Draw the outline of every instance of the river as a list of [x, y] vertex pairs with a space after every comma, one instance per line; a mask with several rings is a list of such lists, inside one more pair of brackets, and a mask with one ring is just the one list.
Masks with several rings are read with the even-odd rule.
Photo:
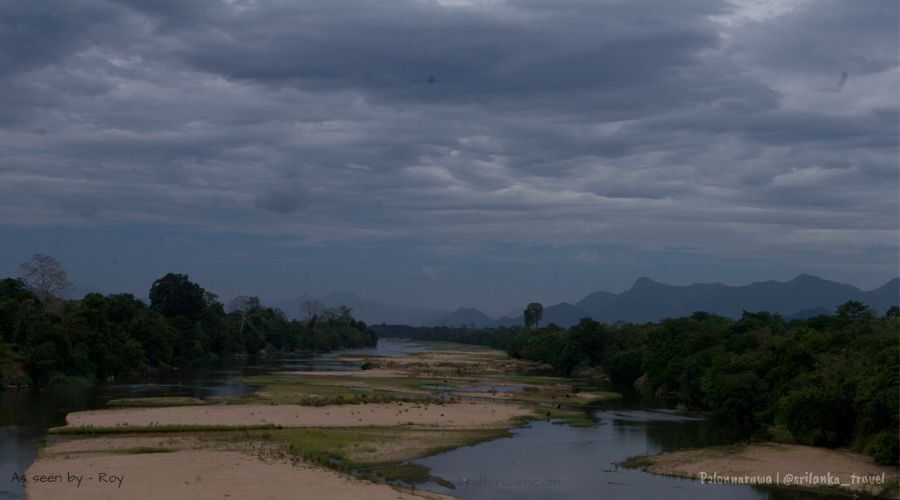
[[729, 436], [720, 432], [721, 427], [704, 418], [634, 401], [625, 401], [592, 413], [596, 423], [593, 427], [575, 427], [542, 421], [533, 422], [528, 427], [514, 430], [512, 438], [496, 440], [439, 454], [414, 462], [430, 468], [432, 474], [454, 483], [455, 489], [448, 489], [432, 482], [422, 486], [426, 489], [474, 500], [489, 499], [587, 499], [618, 500], [633, 499], [690, 500], [718, 499], [753, 500], [804, 500], [847, 499], [846, 495], [832, 495], [744, 486], [703, 484], [698, 481], [655, 475], [615, 466], [628, 457], [684, 448], [721, 444], [729, 441]]
[[[705, 446], [727, 442], [729, 437], [705, 418], [666, 409], [662, 403], [628, 399], [593, 410], [596, 426], [580, 428], [540, 421], [513, 431], [513, 437], [461, 448], [416, 461], [430, 468], [432, 474], [455, 483], [455, 489], [449, 490], [435, 483], [427, 483], [418, 487], [470, 499], [543, 499], [557, 498], [694, 500], [728, 498], [743, 500], [822, 500], [843, 497], [741, 486], [705, 485], [695, 481], [653, 475], [617, 467], [615, 463], [631, 456], [681, 448]], [[9, 480], [13, 474], [25, 472], [33, 460], [50, 427], [63, 425], [67, 412], [105, 407], [107, 401], [117, 398], [143, 396], [181, 396], [202, 397], [251, 393], [255, 388], [235, 381], [236, 377], [280, 370], [330, 370], [359, 368], [356, 364], [341, 361], [338, 356], [344, 353], [383, 355], [391, 356], [426, 350], [421, 344], [393, 339], [381, 339], [377, 348], [337, 352], [318, 355], [283, 357], [213, 368], [170, 372], [153, 377], [76, 389], [48, 389], [40, 391], [0, 392], [0, 500], [25, 498], [20, 483]]]

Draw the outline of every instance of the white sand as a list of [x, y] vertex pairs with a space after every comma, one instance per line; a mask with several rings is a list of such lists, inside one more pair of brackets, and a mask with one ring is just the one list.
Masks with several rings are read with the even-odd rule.
[[449, 404], [427, 404], [395, 403], [321, 406], [317, 407], [293, 405], [229, 405], [196, 407], [136, 408], [72, 412], [66, 418], [69, 427], [87, 426], [102, 427], [168, 425], [210, 425], [243, 426], [270, 424], [285, 427], [326, 427], [391, 426], [412, 424], [448, 427], [487, 427], [504, 426], [513, 417], [530, 415], [532, 411], [518, 406], [485, 402], [460, 402]]
[[[858, 476], [880, 476], [883, 472], [887, 481], [897, 480], [898, 472], [896, 468], [877, 465], [869, 456], [848, 451], [797, 445], [773, 444], [756, 444], [743, 447], [739, 450], [729, 447], [677, 451], [650, 457], [651, 465], [646, 468], [647, 472], [688, 477], [699, 479], [704, 472], [709, 479], [714, 473], [721, 477], [770, 476], [782, 486], [799, 486], [796, 478], [805, 478], [809, 474], [826, 477], [830, 474], [839, 478], [841, 483], [852, 483], [851, 474]], [[877, 493], [883, 488], [859, 483], [846, 486], [850, 490]], [[789, 482], [786, 475], [791, 475]]]
[[[380, 500], [419, 499], [423, 496], [437, 497], [426, 493], [402, 492], [385, 485], [360, 480], [325, 469], [302, 463], [295, 465], [282, 461], [268, 462], [237, 452], [204, 450], [146, 454], [91, 456], [69, 459], [53, 458], [37, 460], [27, 471], [27, 477], [61, 475], [62, 482], [26, 483], [26, 496], [31, 500], [54, 500], [63, 498], [73, 500], [124, 499], [130, 500], [173, 499], [289, 499]], [[116, 482], [100, 482], [101, 475], [122, 477], [121, 486]], [[83, 476], [80, 488], [75, 481], [67, 482], [68, 475]]]

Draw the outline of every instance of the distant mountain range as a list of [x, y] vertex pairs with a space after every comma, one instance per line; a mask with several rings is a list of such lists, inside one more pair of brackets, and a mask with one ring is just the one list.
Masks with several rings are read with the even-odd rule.
[[[641, 323], [689, 315], [697, 311], [704, 311], [738, 319], [744, 311], [768, 311], [778, 313], [788, 318], [801, 318], [833, 313], [836, 306], [850, 300], [860, 300], [881, 313], [900, 302], [900, 279], [894, 279], [873, 290], [865, 291], [851, 285], [831, 281], [807, 274], [802, 274], [787, 282], [765, 281], [742, 286], [730, 286], [719, 283], [676, 286], [660, 283], [645, 277], [638, 279], [630, 289], [618, 294], [602, 291], [594, 292], [573, 304], [567, 303], [545, 306], [542, 324], [554, 323], [564, 327], [572, 326], [585, 316], [604, 323], [623, 321]], [[459, 310], [432, 323], [450, 326], [467, 325], [473, 323], [477, 326], [510, 326], [522, 324], [522, 318], [506, 316], [493, 321], [479, 322], [477, 318], [484, 315], [475, 309], [466, 309], [465, 315], [461, 315]], [[467, 321], [457, 322], [459, 317], [464, 317]]]
[[461, 326], [474, 326], [479, 327], [488, 325], [494, 323], [494, 319], [477, 309], [471, 308], [460, 308], [431, 322], [428, 326], [448, 326], [452, 327]]
[[[768, 311], [778, 313], [789, 319], [802, 319], [822, 314], [832, 314], [837, 306], [849, 300], [859, 300], [883, 314], [887, 309], [900, 303], [900, 278], [896, 278], [873, 290], [865, 291], [851, 285], [832, 281], [808, 274], [801, 274], [788, 281], [763, 281], [741, 286], [731, 286], [719, 283], [679, 286], [663, 284], [646, 277], [639, 278], [630, 289], [618, 294], [605, 291], [594, 292], [574, 303], [545, 304], [541, 324], [553, 323], [568, 328], [587, 316], [605, 324], [620, 321], [639, 323], [689, 315], [700, 310], [733, 318], [739, 318], [743, 311]], [[355, 317], [371, 324], [403, 324], [412, 326], [483, 327], [514, 326], [523, 324], [522, 314], [515, 314], [516, 309], [499, 318], [493, 318], [476, 308], [464, 307], [453, 311], [383, 303], [359, 297], [353, 293], [335, 292], [322, 296], [304, 294], [296, 298], [266, 303], [281, 310], [290, 318], [301, 319], [304, 315], [300, 305], [307, 300], [314, 299], [326, 306], [336, 308], [344, 304], [351, 308]], [[80, 299], [88, 293], [104, 293], [98, 286], [85, 285], [73, 288], [67, 298]], [[518, 310], [525, 310], [524, 303]]]
[[[900, 302], [900, 279], [894, 279], [873, 290], [865, 291], [851, 285], [831, 281], [807, 274], [802, 274], [786, 282], [764, 281], [742, 286], [731, 286], [718, 283], [677, 286], [660, 283], [646, 277], [639, 278], [630, 289], [618, 294], [602, 291], [592, 293], [573, 304], [565, 302], [553, 305], [545, 305], [541, 324], [553, 323], [565, 327], [573, 326], [582, 318], [589, 317], [604, 323], [623, 321], [641, 323], [689, 315], [697, 311], [704, 311], [732, 318], [739, 318], [743, 311], [771, 311], [792, 319], [833, 313], [836, 306], [850, 300], [860, 300], [881, 313]], [[307, 295], [270, 304], [283, 310], [289, 317], [298, 318], [303, 316], [300, 306], [305, 300], [314, 299], [329, 307], [347, 306], [353, 309], [353, 316], [370, 324], [405, 324], [415, 326], [482, 327], [522, 325], [522, 317], [505, 316], [495, 319], [475, 308], [460, 308], [454, 311], [385, 304], [359, 297], [351, 293], [333, 293], [320, 297]]]

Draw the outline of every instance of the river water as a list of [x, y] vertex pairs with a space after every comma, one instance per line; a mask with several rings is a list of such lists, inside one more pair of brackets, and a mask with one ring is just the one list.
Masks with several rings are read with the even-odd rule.
[[[418, 486], [467, 499], [552, 499], [557, 498], [694, 500], [728, 498], [740, 499], [821, 500], [833, 498], [825, 495], [724, 485], [703, 485], [696, 481], [657, 476], [616, 467], [615, 463], [631, 456], [681, 448], [705, 446], [727, 442], [729, 438], [720, 428], [704, 418], [663, 408], [661, 403], [649, 403], [633, 399], [596, 409], [592, 413], [597, 425], [580, 428], [540, 421], [513, 431], [513, 437], [461, 448], [416, 461], [432, 469], [432, 474], [455, 483], [452, 491], [435, 483]], [[73, 411], [104, 408], [107, 401], [117, 398], [147, 396], [189, 396], [198, 398], [249, 393], [255, 388], [236, 382], [236, 377], [280, 370], [322, 370], [357, 369], [359, 365], [336, 359], [343, 353], [382, 355], [390, 356], [427, 350], [423, 345], [401, 340], [381, 339], [377, 348], [335, 352], [321, 355], [286, 357], [199, 370], [186, 370], [161, 374], [155, 377], [78, 389], [52, 389], [28, 392], [0, 392], [0, 500], [25, 498], [20, 483], [11, 480], [13, 473], [22, 474], [31, 464], [50, 427], [65, 424], [65, 414]]]
[[[583, 499], [606, 500], [647, 499], [678, 500], [732, 499], [741, 500], [814, 500], [848, 498], [841, 496], [733, 485], [714, 485], [692, 480], [647, 474], [642, 471], [617, 467], [617, 463], [629, 457], [679, 449], [727, 443], [730, 437], [708, 419], [656, 407], [644, 408], [641, 402], [625, 401], [607, 409], [593, 411], [595, 425], [591, 427], [574, 427], [542, 421], [533, 422], [527, 427], [513, 431], [513, 437], [457, 449], [413, 462], [430, 467], [431, 474], [452, 482], [456, 488], [448, 489], [434, 483], [423, 485], [425, 489], [473, 500], [490, 499]], [[803, 464], [797, 464], [798, 471], [803, 470]]]

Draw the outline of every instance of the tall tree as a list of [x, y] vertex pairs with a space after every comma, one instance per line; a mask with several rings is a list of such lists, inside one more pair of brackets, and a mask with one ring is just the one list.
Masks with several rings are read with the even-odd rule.
[[317, 300], [310, 299], [305, 301], [301, 305], [301, 310], [305, 313], [307, 320], [312, 320], [314, 317], [322, 315], [325, 309], [323, 305]]
[[151, 308], [167, 317], [181, 316], [193, 320], [198, 320], [207, 306], [205, 290], [199, 285], [190, 281], [187, 275], [170, 273], [152, 283], [150, 294]]
[[851, 300], [837, 307], [836, 312], [837, 316], [841, 318], [854, 320], [867, 319], [872, 319], [876, 316], [874, 310], [862, 302], [853, 300]]
[[348, 323], [353, 320], [352, 313], [352, 309], [345, 305], [339, 306], [337, 311], [338, 313], [338, 319], [344, 323]]
[[240, 332], [242, 336], [245, 325], [249, 324], [252, 329], [256, 332], [256, 328], [251, 319], [254, 314], [256, 314], [261, 306], [260, 299], [256, 296], [239, 296], [228, 302], [228, 313], [238, 313], [241, 317]]
[[42, 301], [46, 303], [51, 297], [60, 297], [64, 295], [72, 288], [72, 284], [69, 280], [65, 271], [57, 260], [50, 256], [42, 254], [34, 254], [31, 261], [20, 265], [24, 280], [37, 294]]
[[527, 305], [523, 315], [524, 317], [524, 323], [526, 327], [530, 328], [535, 326], [539, 326], [543, 313], [543, 307], [541, 303], [534, 302]]

